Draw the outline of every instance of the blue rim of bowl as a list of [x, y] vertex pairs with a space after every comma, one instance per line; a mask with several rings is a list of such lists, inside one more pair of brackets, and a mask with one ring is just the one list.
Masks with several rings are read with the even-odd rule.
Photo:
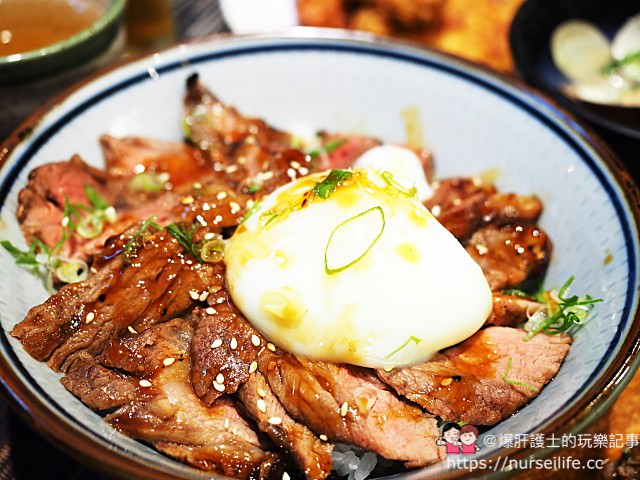
[[[532, 430], [538, 432], [577, 432], [589, 425], [610, 406], [640, 365], [640, 313], [634, 297], [638, 276], [638, 260], [635, 255], [640, 219], [640, 192], [623, 166], [600, 140], [571, 116], [547, 100], [515, 81], [468, 62], [438, 52], [417, 48], [413, 44], [335, 30], [298, 27], [276, 36], [266, 34], [235, 36], [224, 35], [192, 42], [186, 46], [210, 42], [216, 52], [180, 55], [181, 60], [165, 62], [152, 73], [127, 74], [125, 78], [82, 101], [30, 140], [30, 144], [6, 174], [0, 185], [0, 205], [3, 205], [15, 179], [32, 157], [68, 122], [94, 105], [107, 99], [115, 93], [166, 72], [194, 67], [201, 63], [233, 57], [273, 52], [296, 51], [329, 51], [362, 54], [411, 63], [451, 74], [483, 88], [522, 109], [562, 139], [583, 161], [599, 181], [614, 206], [624, 233], [630, 275], [621, 323], [605, 355], [590, 377], [567, 403], [574, 405], [565, 411], [560, 408]], [[20, 380], [11, 369], [17, 369], [39, 395], [59, 411], [54, 437], [80, 453], [89, 464], [96, 456], [105, 460], [102, 441], [87, 434], [82, 425], [64, 411], [35, 381], [16, 356], [4, 331], [0, 331], [0, 344], [9, 355], [11, 363], [0, 357], [0, 385], [21, 413], [42, 419], [50, 409], [20, 388]], [[135, 59], [105, 70], [70, 90], [37, 112], [10, 136], [0, 148], [0, 167], [5, 164], [14, 148], [24, 140], [24, 132], [28, 132], [55, 106], [85, 85], [102, 76], [141, 59]], [[538, 458], [550, 454], [554, 447], [532, 449], [505, 449], [489, 457], [494, 459], [505, 456]], [[128, 463], [113, 457], [123, 454], [113, 451], [105, 459], [112, 466], [127, 474], [139, 475], [140, 471]], [[74, 436], [64, 429], [73, 427], [77, 434], [89, 440], [89, 444], [78, 447]], [[614, 178], [627, 197], [622, 200], [616, 193], [605, 172]], [[438, 478], [458, 478], [465, 472], [454, 471], [438, 472]], [[617, 348], [622, 332], [634, 326], [622, 346]], [[266, 45], [242, 46], [243, 42], [264, 40]], [[419, 471], [407, 472], [413, 478], [422, 478]], [[165, 479], [165, 472], [156, 469], [153, 473]], [[164, 50], [175, 54], [180, 46]], [[146, 472], [155, 465], [145, 463]], [[630, 215], [626, 216], [623, 204], [628, 208]], [[502, 476], [506, 472], [496, 472], [494, 476]], [[598, 372], [608, 364], [606, 371]]]
[[15, 63], [30, 62], [36, 59], [57, 54], [72, 48], [83, 43], [90, 38], [107, 28], [117, 20], [123, 12], [126, 0], [111, 0], [110, 5], [104, 14], [87, 28], [65, 39], [39, 49], [35, 49], [8, 55], [0, 56], [0, 68]]

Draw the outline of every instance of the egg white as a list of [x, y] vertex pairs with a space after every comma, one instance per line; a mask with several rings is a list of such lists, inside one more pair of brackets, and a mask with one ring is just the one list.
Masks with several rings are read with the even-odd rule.
[[416, 198], [388, 183], [372, 170], [355, 169], [351, 178], [341, 183], [327, 200], [309, 193], [314, 185], [326, 178], [327, 172], [305, 177], [282, 187], [266, 197], [228, 242], [225, 254], [228, 287], [235, 303], [249, 321], [271, 341], [289, 351], [313, 359], [347, 363], [375, 368], [400, 366], [424, 362], [440, 349], [453, 345], [469, 337], [482, 326], [492, 307], [492, 295], [481, 270], [460, 244], [429, 212]]

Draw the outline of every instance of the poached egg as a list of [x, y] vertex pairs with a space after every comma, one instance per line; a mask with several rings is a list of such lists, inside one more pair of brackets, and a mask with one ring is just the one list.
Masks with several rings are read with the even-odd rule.
[[[492, 294], [481, 270], [456, 239], [437, 221], [420, 201], [428, 191], [427, 179], [408, 168], [409, 174], [418, 179], [415, 186], [404, 187], [407, 177], [400, 169], [397, 175], [384, 168], [408, 164], [409, 159], [384, 163], [385, 150], [367, 153], [355, 164], [368, 167], [320, 173], [301, 178], [281, 187], [256, 204], [227, 244], [225, 255], [228, 288], [235, 303], [249, 321], [271, 341], [288, 351], [308, 358], [378, 368], [405, 366], [424, 362], [439, 350], [463, 341], [482, 326], [492, 308]], [[387, 158], [398, 159], [398, 147], [379, 147], [388, 150]]]

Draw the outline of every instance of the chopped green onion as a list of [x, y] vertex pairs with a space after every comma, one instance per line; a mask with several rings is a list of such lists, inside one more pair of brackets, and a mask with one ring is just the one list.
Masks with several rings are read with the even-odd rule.
[[569, 297], [565, 296], [568, 289], [574, 280], [572, 275], [558, 291], [550, 291], [537, 295], [535, 299], [546, 303], [544, 310], [540, 310], [533, 315], [525, 327], [528, 332], [523, 341], [527, 341], [541, 331], [551, 335], [562, 333], [573, 334], [583, 326], [586, 317], [594, 304], [604, 301], [602, 299], [592, 298], [589, 294], [581, 297], [574, 295]]
[[135, 250], [138, 248], [140, 239], [145, 232], [151, 227], [159, 230], [163, 228], [155, 222], [156, 216], [153, 216], [148, 218], [144, 221], [139, 229], [125, 245], [123, 249], [123, 255], [125, 263], [127, 264], [131, 263], [131, 259]]
[[261, 184], [256, 183], [251, 185], [248, 188], [248, 193], [251, 194], [257, 193], [257, 192], [261, 190], [262, 186]]
[[182, 119], [181, 126], [184, 139], [191, 141], [193, 140], [192, 137], [192, 131], [191, 126], [193, 122], [192, 116], [190, 115], [184, 115]]
[[322, 198], [327, 199], [335, 192], [341, 182], [350, 179], [354, 173], [347, 170], [340, 170], [334, 169], [320, 182], [316, 183], [312, 190], [312, 193]]
[[85, 184], [84, 187], [85, 193], [89, 202], [94, 209], [99, 210], [106, 210], [109, 206], [108, 202], [104, 198], [100, 196], [96, 190], [92, 188], [89, 184]]
[[509, 375], [512, 363], [512, 359], [513, 358], [509, 357], [507, 363], [506, 371], [502, 376], [502, 380], [509, 384], [516, 386], [520, 386], [534, 391], [539, 391], [539, 388], [536, 387], [527, 383], [510, 380], [506, 377]]
[[216, 238], [208, 241], [205, 241], [200, 248], [200, 256], [204, 262], [211, 263], [222, 261], [224, 257], [225, 245], [224, 241], [220, 238]]
[[[340, 223], [332, 232], [326, 245], [324, 258], [325, 270], [326, 274], [331, 275], [341, 272], [353, 265], [365, 257], [381, 236], [385, 227], [385, 217], [383, 209], [378, 205], [362, 212]], [[345, 246], [345, 242], [339, 240], [335, 240], [334, 237], [341, 238], [349, 237], [349, 245], [353, 244], [353, 238], [349, 233], [354, 221], [367, 221], [366, 217], [374, 215], [379, 218], [380, 225], [379, 231], [375, 231], [375, 237], [366, 245], [362, 245], [362, 249], [360, 249], [343, 260], [337, 266], [328, 258], [336, 255], [331, 255], [330, 249]]]
[[260, 207], [260, 202], [254, 202], [250, 209], [248, 210], [242, 219], [240, 223], [241, 224], [245, 223]]
[[410, 188], [405, 187], [395, 180], [392, 173], [388, 171], [383, 171], [380, 175], [387, 185], [393, 188], [403, 195], [408, 197], [413, 198], [417, 197], [417, 188], [414, 186]]
[[76, 228], [77, 233], [83, 238], [88, 239], [93, 239], [97, 237], [102, 233], [104, 226], [102, 219], [98, 216], [94, 215], [90, 215], [82, 219], [79, 223]]
[[164, 190], [170, 179], [170, 175], [166, 172], [155, 173], [151, 172], [142, 172], [134, 176], [129, 183], [129, 189], [133, 191], [139, 191], [151, 193], [159, 192]]
[[290, 205], [287, 204], [283, 205], [277, 205], [261, 214], [260, 219], [261, 228], [266, 228], [278, 220], [284, 219], [287, 215], [291, 213], [292, 209]]
[[405, 348], [411, 343], [413, 342], [417, 345], [421, 343], [422, 339], [415, 336], [410, 336], [404, 343], [389, 354], [384, 357], [387, 359], [395, 355]]
[[610, 75], [616, 73], [620, 70], [626, 66], [636, 63], [640, 63], [640, 51], [637, 51], [627, 55], [621, 59], [615, 59], [613, 60], [602, 68], [602, 74], [606, 75]]
[[329, 154], [333, 152], [346, 143], [348, 141], [345, 139], [337, 139], [329, 142], [318, 149], [315, 149], [308, 152], [308, 155], [312, 158], [316, 158], [322, 154]]
[[59, 264], [55, 269], [54, 272], [57, 278], [63, 282], [68, 283], [74, 283], [86, 280], [88, 277], [89, 268], [86, 262], [76, 259], [60, 259]]
[[199, 250], [193, 240], [193, 234], [197, 225], [194, 221], [189, 231], [188, 231], [176, 223], [172, 223], [165, 228], [198, 262], [203, 263], [199, 253]]

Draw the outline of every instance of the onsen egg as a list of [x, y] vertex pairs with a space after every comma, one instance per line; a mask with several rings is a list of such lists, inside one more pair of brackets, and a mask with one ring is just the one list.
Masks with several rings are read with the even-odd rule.
[[492, 295], [482, 271], [460, 244], [430, 213], [417, 198], [415, 189], [405, 188], [387, 172], [356, 168], [352, 171], [336, 171], [314, 174], [289, 183], [267, 196], [253, 210], [228, 242], [225, 254], [227, 284], [234, 302], [250, 322], [271, 341], [286, 350], [312, 359], [347, 363], [374, 368], [402, 366], [424, 362], [439, 350], [468, 338], [482, 326], [492, 308]]

